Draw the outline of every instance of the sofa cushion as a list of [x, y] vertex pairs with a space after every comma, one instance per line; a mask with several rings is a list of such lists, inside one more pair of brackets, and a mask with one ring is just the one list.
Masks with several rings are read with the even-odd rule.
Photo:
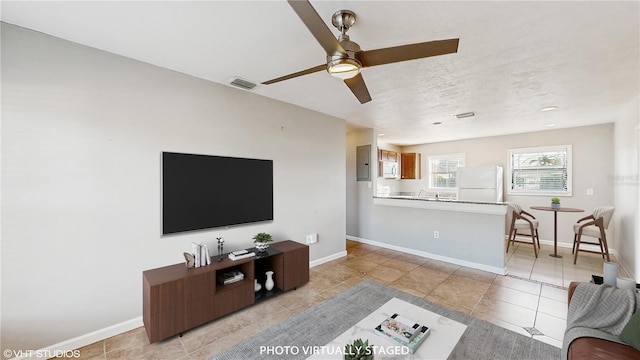
[[630, 346], [601, 339], [589, 337], [584, 337], [574, 340], [570, 345], [568, 355], [568, 359], [575, 360], [573, 359], [608, 360], [614, 359], [619, 360], [637, 360], [639, 355], [637, 350], [636, 350]]
[[631, 290], [623, 290], [604, 285], [599, 285], [584, 283], [580, 283], [573, 294], [569, 307], [567, 317], [567, 331], [574, 327], [585, 327], [600, 330], [618, 337], [626, 324], [635, 312], [635, 293]]
[[[639, 305], [636, 300], [640, 294], [635, 294], [630, 290], [622, 290], [609, 287], [585, 283], [579, 283], [569, 289], [570, 300], [567, 318], [567, 325], [563, 342], [562, 359], [597, 359], [598, 357], [591, 356], [583, 357], [569, 354], [569, 349], [573, 348], [574, 344], [582, 338], [586, 338], [588, 343], [598, 338], [603, 341], [595, 344], [607, 345], [603, 348], [580, 349], [580, 354], [585, 355], [591, 352], [598, 354], [611, 346], [612, 353], [617, 355], [618, 351], [626, 352], [631, 351], [633, 359], [639, 359], [637, 350], [630, 346], [623, 343], [619, 336]], [[609, 356], [613, 359], [619, 359], [624, 357]]]
[[636, 312], [631, 318], [624, 328], [619, 337], [623, 341], [628, 344], [634, 347], [635, 349], [640, 350], [640, 312]]

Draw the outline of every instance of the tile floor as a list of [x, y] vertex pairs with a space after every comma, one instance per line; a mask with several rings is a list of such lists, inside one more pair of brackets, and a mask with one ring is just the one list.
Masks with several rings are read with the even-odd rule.
[[[509, 275], [503, 276], [352, 241], [347, 241], [347, 256], [310, 269], [310, 282], [302, 287], [187, 332], [181, 338], [175, 337], [150, 345], [142, 327], [93, 344], [80, 349], [81, 359], [165, 359], [196, 360], [205, 359], [344, 290], [365, 279], [371, 279], [428, 300], [488, 321], [526, 336], [530, 336], [561, 348], [567, 313], [567, 285], [572, 280], [589, 281], [591, 274], [602, 274], [602, 259], [594, 254], [580, 254], [578, 264], [574, 266], [570, 257], [571, 250], [561, 249], [562, 260], [549, 257], [553, 247], [543, 245], [541, 253], [536, 260], [530, 244], [519, 244], [507, 254]], [[534, 336], [524, 329], [529, 327]]]
[[[590, 280], [592, 274], [598, 275], [602, 275], [603, 265], [603, 259], [600, 254], [580, 252], [576, 264], [573, 264], [574, 257], [570, 248], [564, 248], [558, 247], [557, 252], [563, 258], [556, 258], [549, 256], [553, 251], [553, 247], [542, 245], [541, 251], [537, 259], [535, 258], [532, 244], [516, 243], [516, 247], [515, 252], [511, 246], [507, 258], [507, 267], [509, 275], [517, 277], [545, 283], [562, 287], [567, 287], [573, 281], [586, 281]], [[619, 276], [624, 277], [629, 277], [621, 267], [619, 270]], [[616, 261], [614, 256], [610, 255], [612, 261]]]

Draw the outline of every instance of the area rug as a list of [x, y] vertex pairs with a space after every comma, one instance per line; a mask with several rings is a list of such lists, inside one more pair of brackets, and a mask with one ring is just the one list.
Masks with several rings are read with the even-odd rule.
[[[498, 359], [560, 359], [561, 349], [516, 333], [485, 321], [441, 306], [370, 280], [366, 280], [345, 291], [296, 315], [212, 357], [211, 360], [244, 359], [304, 359], [311, 356], [303, 350], [325, 345], [394, 297], [403, 300], [466, 325], [467, 329], [449, 357], [451, 359], [493, 360]], [[268, 349], [277, 349], [277, 353], [269, 353]]]

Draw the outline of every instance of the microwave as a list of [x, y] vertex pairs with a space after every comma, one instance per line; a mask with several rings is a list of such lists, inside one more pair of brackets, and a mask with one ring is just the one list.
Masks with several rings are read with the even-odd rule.
[[397, 164], [398, 163], [394, 162], [383, 161], [382, 164], [382, 177], [387, 178], [395, 178], [398, 176], [397, 169]]

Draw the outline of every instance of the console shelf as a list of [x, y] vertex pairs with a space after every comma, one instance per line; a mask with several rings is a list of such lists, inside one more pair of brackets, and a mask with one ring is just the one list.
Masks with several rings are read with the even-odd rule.
[[[309, 253], [308, 246], [290, 240], [271, 244], [266, 254], [261, 254], [253, 258], [232, 261], [225, 255], [222, 261], [198, 268], [189, 269], [182, 263], [149, 270], [143, 272], [143, 320], [149, 341], [153, 343], [182, 333], [190, 329], [260, 301], [268, 299], [281, 292], [296, 288], [309, 281]], [[254, 291], [254, 279], [258, 278], [259, 283], [264, 284], [262, 276], [266, 270], [272, 270], [275, 285], [272, 291], [266, 292], [263, 288], [259, 294]], [[217, 282], [217, 275], [237, 269], [245, 275], [243, 280], [230, 284], [224, 285]]]

